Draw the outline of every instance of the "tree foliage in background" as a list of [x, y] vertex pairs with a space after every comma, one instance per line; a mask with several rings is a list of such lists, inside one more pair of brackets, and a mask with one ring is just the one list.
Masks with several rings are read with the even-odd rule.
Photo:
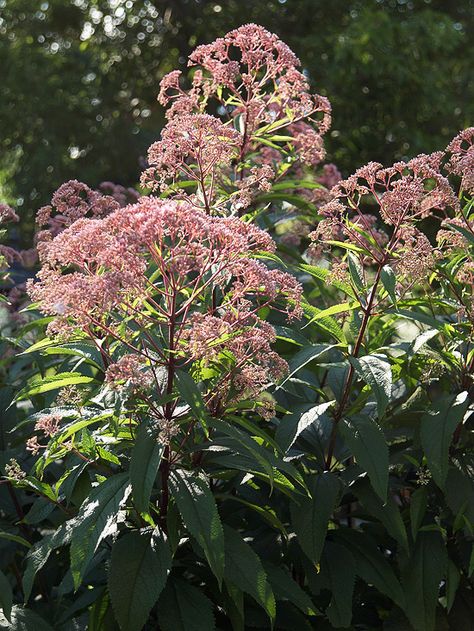
[[317, 0], [215, 1], [180, 0], [156, 2], [149, 0], [1, 0], [0, 5], [0, 56], [2, 68], [2, 97], [0, 105], [0, 189], [4, 200], [20, 204], [22, 216], [30, 218], [62, 182], [74, 176], [95, 187], [102, 181], [115, 179], [126, 185], [136, 184], [140, 170], [139, 162], [151, 141], [157, 138], [164, 121], [156, 100], [156, 85], [163, 74], [175, 67], [185, 68], [187, 56], [196, 43], [210, 41], [220, 34], [247, 22], [257, 21], [283, 37], [300, 57], [315, 89], [333, 100], [334, 128], [326, 143], [332, 160], [346, 174], [373, 158], [385, 164], [444, 146], [457, 130], [473, 122], [472, 42], [474, 13], [472, 0], [419, 2], [336, 0], [330, 3]]

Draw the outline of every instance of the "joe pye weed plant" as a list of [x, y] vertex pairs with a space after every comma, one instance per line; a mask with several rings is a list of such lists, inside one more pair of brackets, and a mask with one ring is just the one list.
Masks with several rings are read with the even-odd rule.
[[128, 204], [75, 181], [64, 183], [38, 215], [37, 247], [41, 268], [27, 289], [31, 302], [21, 313], [28, 317], [4, 343], [17, 350], [2, 361], [6, 384], [0, 392], [4, 413], [1, 547], [5, 562], [1, 580], [2, 629], [210, 631], [216, 629], [377, 629], [428, 631], [470, 629], [474, 611], [472, 398], [474, 299], [474, 128], [464, 130], [442, 151], [385, 167], [371, 162], [344, 181], [335, 165], [325, 163], [323, 138], [330, 126], [329, 100], [312, 94], [297, 57], [278, 37], [251, 23], [191, 53], [187, 77], [175, 70], [163, 78], [158, 100], [166, 108], [167, 124], [149, 152], [141, 182], [147, 194]]

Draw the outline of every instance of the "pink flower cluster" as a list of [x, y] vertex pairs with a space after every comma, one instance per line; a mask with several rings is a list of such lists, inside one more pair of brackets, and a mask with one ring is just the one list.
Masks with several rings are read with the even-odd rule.
[[460, 132], [451, 142], [446, 149], [451, 155], [446, 167], [448, 172], [461, 178], [461, 185], [464, 190], [472, 195], [474, 192], [474, 127], [470, 127]]
[[151, 386], [153, 379], [150, 369], [145, 366], [145, 358], [136, 354], [125, 354], [117, 362], [110, 365], [106, 371], [106, 381], [114, 388], [118, 387], [122, 382], [133, 389], [146, 389]]
[[[308, 80], [299, 69], [300, 63], [297, 57], [277, 36], [254, 24], [248, 24], [234, 30], [210, 44], [200, 46], [189, 56], [189, 66], [195, 68], [191, 88], [187, 91], [180, 85], [181, 71], [173, 71], [163, 78], [158, 99], [167, 108], [168, 123], [163, 131], [161, 140], [151, 146], [149, 153], [149, 167], [142, 176], [142, 185], [155, 190], [165, 191], [218, 214], [240, 211], [248, 207], [261, 187], [250, 185], [255, 165], [275, 165], [281, 163], [282, 154], [292, 161], [315, 167], [324, 157], [323, 136], [330, 127], [330, 105], [326, 98], [310, 94]], [[197, 186], [193, 192], [174, 186], [180, 180], [196, 181]], [[217, 110], [226, 122], [205, 113], [212, 101], [213, 112]], [[277, 174], [272, 168], [263, 181], [270, 184]]]
[[[237, 155], [239, 144], [239, 134], [230, 127], [223, 124], [218, 118], [205, 114], [191, 114], [172, 119], [163, 130], [161, 140], [151, 145], [148, 152], [148, 161], [151, 166], [143, 174], [141, 180], [143, 186], [164, 191], [182, 176], [186, 179], [198, 181], [202, 191], [205, 195], [205, 182], [210, 176], [214, 181], [218, 166], [226, 165]], [[214, 197], [211, 190], [210, 199]]]
[[[399, 162], [388, 168], [383, 168], [381, 164], [372, 162], [359, 169], [350, 177], [337, 183], [331, 190], [331, 198], [320, 210], [324, 218], [310, 236], [315, 243], [312, 250], [319, 255], [321, 245], [328, 241], [349, 241], [363, 250], [365, 262], [386, 263], [390, 261], [398, 268], [399, 272], [412, 280], [422, 277], [433, 263], [433, 248], [427, 238], [416, 226], [419, 221], [437, 215], [442, 219], [450, 210], [459, 211], [459, 202], [447, 178], [442, 174], [442, 151], [429, 155], [421, 155], [407, 162]], [[366, 213], [375, 205], [378, 216]], [[380, 218], [383, 224], [378, 228]]]
[[[273, 327], [253, 314], [242, 312], [226, 311], [221, 318], [208, 314], [195, 314], [191, 320], [191, 326], [184, 332], [183, 339], [187, 341], [187, 349], [194, 361], [198, 359], [203, 367], [215, 367], [225, 363], [226, 368], [218, 383], [214, 385], [210, 402], [213, 412], [217, 413], [225, 404], [239, 401], [243, 399], [254, 399], [271, 384], [283, 377], [288, 369], [288, 364], [271, 347], [276, 338]], [[270, 413], [267, 407], [266, 414]]]
[[37, 235], [37, 241], [48, 240], [76, 221], [86, 216], [102, 217], [119, 207], [119, 203], [112, 197], [103, 195], [91, 189], [85, 184], [73, 179], [62, 185], [53, 195], [52, 204], [41, 208], [37, 214], [36, 221], [38, 226], [43, 229]]
[[[169, 363], [167, 352], [155, 348], [152, 360], [141, 344], [150, 338], [137, 339], [137, 329], [172, 327], [164, 341], [182, 361], [204, 359], [207, 353], [221, 353], [224, 348], [235, 358], [231, 374], [221, 384], [227, 393], [233, 388], [234, 398], [254, 394], [282, 374], [285, 364], [271, 349], [274, 333], [272, 327], [258, 318], [257, 311], [268, 304], [294, 318], [301, 315], [301, 287], [293, 276], [278, 269], [272, 269], [255, 256], [264, 251], [273, 252], [276, 246], [268, 233], [235, 217], [213, 217], [187, 204], [147, 197], [132, 205], [118, 209], [102, 218], [80, 218], [51, 240], [43, 243], [41, 254], [42, 267], [35, 282], [29, 282], [28, 292], [44, 313], [57, 316], [49, 331], [67, 336], [80, 329], [114, 337], [132, 352], [108, 366], [106, 379], [110, 383], [125, 381], [135, 389], [149, 385], [154, 372], [143, 365]], [[224, 338], [212, 345], [212, 340], [224, 334]], [[209, 310], [209, 295], [214, 306]]]

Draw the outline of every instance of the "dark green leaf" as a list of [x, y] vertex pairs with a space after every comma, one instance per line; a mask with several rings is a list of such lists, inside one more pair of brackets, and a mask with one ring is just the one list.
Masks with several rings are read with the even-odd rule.
[[368, 416], [357, 415], [350, 418], [343, 419], [339, 425], [340, 430], [343, 437], [360, 467], [366, 471], [374, 489], [384, 503], [387, 497], [388, 483], [389, 453], [383, 432], [377, 423]]
[[412, 494], [410, 500], [410, 515], [411, 531], [413, 539], [415, 541], [426, 511], [428, 499], [428, 491], [426, 487], [421, 487]]
[[215, 624], [212, 604], [206, 596], [198, 589], [186, 581], [174, 578], [169, 580], [159, 599], [157, 609], [160, 628], [163, 631], [215, 631]]
[[289, 371], [285, 379], [277, 386], [276, 391], [280, 388], [300, 370], [309, 363], [315, 359], [319, 359], [329, 350], [336, 347], [336, 345], [322, 344], [318, 344], [313, 346], [308, 346], [299, 351], [289, 362]]
[[315, 423], [319, 422], [322, 417], [326, 415], [327, 409], [333, 405], [334, 401], [322, 403], [313, 407], [302, 414], [293, 414], [288, 417], [283, 417], [280, 422], [276, 434], [276, 440], [286, 453], [293, 445], [301, 433]]
[[223, 579], [225, 558], [224, 549], [224, 534], [214, 498], [205, 479], [196, 475], [183, 470], [172, 472], [169, 480], [170, 488], [177, 505], [185, 526], [203, 549], [210, 566], [220, 585]]
[[312, 498], [301, 498], [298, 503], [292, 502], [290, 506], [292, 524], [301, 547], [310, 560], [315, 564], [319, 562], [327, 531], [329, 519], [333, 511], [341, 488], [338, 478], [332, 473], [327, 472], [315, 476], [310, 486]]
[[110, 597], [115, 616], [122, 631], [140, 631], [146, 623], [150, 612], [165, 585], [172, 561], [169, 546], [164, 536], [156, 532], [156, 536], [131, 532], [124, 536], [115, 543], [112, 551], [108, 582]]
[[439, 403], [433, 406], [421, 419], [421, 441], [428, 463], [429, 468], [436, 483], [443, 489], [448, 471], [448, 459], [449, 449], [454, 431], [463, 418], [469, 404], [468, 392], [463, 392], [455, 396], [446, 397]]
[[446, 547], [442, 537], [438, 532], [419, 532], [417, 539], [414, 553], [407, 563], [403, 585], [405, 593], [406, 605], [405, 611], [415, 631], [434, 631], [440, 584], [447, 568], [447, 556]]
[[128, 473], [120, 473], [109, 478], [94, 488], [82, 505], [75, 522], [70, 548], [71, 568], [75, 590], [79, 586], [86, 569], [101, 541], [113, 531], [118, 512], [130, 489]]
[[283, 567], [278, 566], [271, 563], [265, 563], [264, 568], [267, 574], [271, 586], [277, 601], [283, 600], [287, 600], [292, 603], [305, 614], [309, 616], [316, 615], [317, 611], [310, 597], [298, 584], [291, 576], [289, 572]]
[[393, 498], [389, 496], [385, 504], [375, 492], [366, 477], [360, 477], [350, 486], [367, 511], [369, 516], [378, 520], [383, 523], [389, 535], [395, 539], [405, 550], [408, 550], [408, 541], [406, 529], [398, 507]]
[[352, 598], [355, 581], [355, 563], [352, 554], [345, 548], [338, 544], [328, 542], [325, 547], [321, 564], [321, 570], [328, 579], [328, 586], [331, 591], [331, 600], [326, 613], [332, 625], [337, 628], [350, 626], [352, 615]]
[[227, 526], [224, 527], [225, 537], [225, 579], [255, 599], [267, 613], [272, 621], [275, 617], [276, 609], [274, 596], [265, 571], [259, 557], [250, 546], [242, 538], [238, 532]]
[[0, 629], [8, 629], [8, 631], [53, 631], [53, 627], [48, 624], [44, 619], [34, 612], [16, 605], [12, 608], [11, 617], [11, 622], [6, 619], [6, 617], [0, 615]]
[[142, 422], [138, 430], [134, 447], [131, 454], [130, 469], [130, 480], [132, 487], [132, 496], [136, 506], [140, 512], [148, 512], [151, 492], [154, 484], [159, 467], [163, 451], [163, 446], [157, 441], [157, 434], [146, 423]]
[[12, 610], [13, 594], [11, 586], [7, 578], [4, 573], [0, 569], [0, 607], [8, 621], [11, 622], [11, 614]]
[[392, 376], [390, 364], [385, 356], [381, 355], [368, 355], [360, 358], [350, 357], [350, 361], [359, 377], [369, 385], [377, 402], [378, 416], [382, 417], [390, 399], [392, 382]]
[[400, 607], [404, 608], [404, 594], [401, 585], [392, 568], [389, 562], [379, 550], [376, 544], [368, 535], [349, 528], [341, 528], [336, 531], [337, 540], [345, 545], [350, 551], [354, 557], [356, 565], [356, 574], [359, 576], [368, 584], [374, 585], [378, 590], [390, 598]]

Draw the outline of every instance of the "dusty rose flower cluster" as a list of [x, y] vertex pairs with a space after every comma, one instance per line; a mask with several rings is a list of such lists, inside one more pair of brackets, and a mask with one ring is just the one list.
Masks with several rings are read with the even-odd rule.
[[[150, 147], [148, 158], [150, 167], [142, 174], [142, 186], [161, 190], [218, 214], [240, 213], [249, 206], [259, 191], [265, 191], [278, 175], [273, 166], [281, 165], [283, 155], [290, 161], [283, 172], [292, 164], [315, 166], [324, 158], [323, 136], [330, 127], [330, 105], [326, 98], [310, 94], [308, 80], [299, 69], [300, 63], [297, 57], [277, 36], [254, 24], [247, 24], [208, 45], [199, 46], [189, 57], [189, 66], [194, 68], [191, 89], [185, 90], [181, 85], [181, 72], [173, 71], [163, 78], [158, 99], [167, 109], [168, 123], [163, 130], [161, 139]], [[193, 192], [175, 185], [186, 179], [196, 183]], [[205, 113], [211, 104], [223, 120]], [[264, 176], [255, 172], [256, 165], [267, 166]]]
[[[56, 317], [48, 332], [68, 336], [88, 332], [95, 336], [111, 336], [130, 352], [117, 361], [110, 359], [105, 380], [113, 385], [123, 381], [134, 389], [144, 389], [151, 385], [159, 365], [166, 366], [170, 360], [166, 346], [174, 353], [173, 361], [210, 360], [208, 353], [230, 353], [234, 359], [220, 383], [221, 391], [220, 402], [254, 395], [282, 375], [287, 365], [270, 349], [275, 337], [273, 328], [258, 317], [257, 311], [268, 304], [292, 317], [300, 317], [301, 286], [293, 276], [278, 269], [272, 269], [256, 257], [261, 251], [274, 252], [275, 244], [268, 233], [236, 217], [213, 217], [185, 203], [149, 197], [99, 218], [80, 218], [50, 241], [45, 241], [40, 251], [42, 266], [35, 282], [30, 282], [28, 290], [32, 299], [38, 301], [43, 312]], [[165, 350], [150, 346], [151, 331], [162, 330]], [[212, 309], [207, 306], [208, 295], [212, 295]], [[137, 337], [137, 326], [142, 333]]]
[[313, 253], [318, 257], [325, 242], [338, 241], [349, 241], [362, 250], [364, 262], [378, 264], [391, 262], [401, 274], [412, 281], [423, 277], [434, 262], [435, 255], [433, 247], [428, 239], [416, 225], [425, 218], [437, 216], [441, 221], [450, 211], [459, 212], [459, 201], [442, 169], [443, 151], [429, 155], [421, 155], [407, 162], [399, 162], [388, 168], [383, 168], [381, 164], [372, 162], [359, 169], [347, 179], [339, 181], [331, 190], [331, 199], [319, 210], [324, 217], [310, 236], [314, 240]]
[[125, 384], [133, 389], [147, 389], [152, 384], [153, 378], [150, 370], [145, 365], [145, 358], [135, 354], [126, 354], [120, 358], [117, 362], [112, 364], [107, 368], [105, 377], [107, 382], [114, 388], [119, 386], [121, 382], [125, 382]]
[[76, 221], [86, 216], [97, 217], [102, 217], [116, 209], [120, 204], [112, 197], [103, 195], [91, 189], [85, 184], [73, 179], [62, 185], [53, 195], [52, 204], [43, 207], [38, 211], [36, 219], [37, 225], [41, 230], [37, 234], [37, 241], [48, 240]]
[[461, 178], [461, 186], [467, 193], [474, 194], [474, 127], [470, 127], [460, 132], [451, 142], [448, 146], [446, 151], [450, 153], [451, 155], [446, 167], [448, 172]]
[[[35, 424], [34, 430], [41, 433], [46, 438], [51, 438], [60, 431], [61, 417], [56, 414], [48, 414], [41, 417]], [[37, 435], [35, 435], [26, 441], [26, 449], [36, 456], [42, 449], [46, 449], [47, 445], [41, 444]]]

